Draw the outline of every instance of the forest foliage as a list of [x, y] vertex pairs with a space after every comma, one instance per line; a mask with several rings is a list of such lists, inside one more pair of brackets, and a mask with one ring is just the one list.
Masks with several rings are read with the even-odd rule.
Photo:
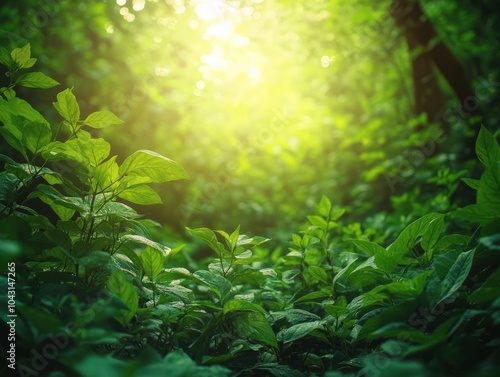
[[[2, 367], [2, 374], [29, 376], [325, 376], [496, 376], [500, 369], [500, 269], [500, 148], [498, 142], [497, 44], [485, 30], [498, 28], [498, 13], [490, 12], [489, 2], [420, 2], [452, 54], [468, 65], [475, 100], [453, 97], [453, 92], [442, 77], [436, 81], [446, 104], [440, 120], [414, 113], [415, 62], [427, 52], [410, 50], [387, 9], [370, 1], [297, 3], [284, 1], [158, 2], [117, 0], [76, 4], [60, 1], [0, 8], [4, 24], [0, 61], [5, 73], [0, 90], [0, 237], [2, 337], [2, 353], [15, 356]], [[470, 137], [474, 137], [474, 159], [465, 154]]]

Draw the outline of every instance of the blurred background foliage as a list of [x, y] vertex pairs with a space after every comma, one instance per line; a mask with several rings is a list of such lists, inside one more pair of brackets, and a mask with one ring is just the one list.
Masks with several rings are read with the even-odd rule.
[[[395, 24], [390, 1], [360, 0], [350, 1], [326, 0], [304, 1], [268, 0], [97, 0], [76, 2], [65, 0], [3, 1], [0, 10], [0, 43], [9, 49], [31, 43], [33, 55], [39, 57], [38, 68], [62, 84], [48, 91], [18, 92], [46, 116], [57, 92], [73, 86], [84, 115], [102, 108], [103, 103], [127, 123], [104, 134], [120, 159], [138, 149], [152, 149], [181, 163], [193, 180], [164, 185], [163, 205], [138, 209], [177, 232], [185, 226], [230, 229], [240, 223], [247, 233], [288, 239], [290, 230], [296, 229], [324, 193], [338, 206], [347, 206], [350, 215], [385, 234], [390, 227], [384, 213], [392, 212], [396, 227], [430, 211], [451, 209], [446, 195], [455, 190], [461, 174], [449, 174], [474, 163], [461, 158], [466, 144], [474, 132], [463, 98], [457, 98], [444, 78], [437, 73], [439, 92], [428, 94], [430, 102], [444, 96], [440, 119], [433, 123], [414, 111], [414, 81], [412, 77], [412, 59], [423, 51], [409, 51], [401, 28]], [[443, 42], [462, 63], [482, 109], [482, 122], [492, 130], [499, 122], [499, 5], [497, 1], [436, 0], [419, 2]], [[456, 195], [462, 205], [474, 199], [463, 195]], [[440, 134], [440, 128], [450, 128], [447, 135]], [[49, 119], [56, 125], [60, 119]]]

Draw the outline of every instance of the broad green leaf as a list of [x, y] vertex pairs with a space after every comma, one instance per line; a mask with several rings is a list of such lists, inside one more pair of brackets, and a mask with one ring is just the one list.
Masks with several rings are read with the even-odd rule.
[[443, 230], [444, 226], [444, 217], [438, 217], [430, 222], [428, 227], [426, 231], [423, 235], [421, 241], [422, 250], [427, 251], [435, 245], [439, 238]]
[[378, 263], [388, 270], [394, 267], [397, 262], [387, 254], [380, 253], [375, 256], [369, 258], [349, 273], [348, 277], [348, 281], [351, 286], [355, 288], [359, 288], [371, 285], [378, 285], [384, 280], [386, 280], [384, 272], [378, 265], [376, 262], [377, 255], [380, 259]]
[[315, 320], [317, 321], [299, 323], [288, 328], [282, 331], [283, 341], [285, 343], [289, 343], [302, 338], [310, 334], [314, 330], [323, 328], [323, 323], [319, 320]]
[[487, 304], [492, 302], [500, 296], [500, 268], [497, 268], [486, 280], [479, 288], [470, 294], [468, 298], [467, 297], [468, 302], [472, 303]]
[[[164, 294], [175, 297], [177, 299], [179, 299], [185, 303], [190, 304], [194, 301], [194, 295], [191, 289], [185, 287], [181, 285], [175, 284], [166, 285], [162, 284], [156, 284], [157, 288]], [[161, 297], [159, 301], [161, 303]]]
[[110, 144], [102, 138], [96, 138], [98, 139], [91, 138], [87, 139], [81, 138], [76, 138], [68, 141], [64, 143], [67, 152], [69, 151], [68, 157], [77, 155], [82, 157], [84, 162], [86, 166], [96, 167], [105, 159], [109, 156], [111, 148]]
[[123, 326], [126, 326], [134, 316], [138, 308], [138, 295], [136, 289], [132, 283], [127, 280], [124, 273], [120, 270], [115, 270], [111, 275], [108, 281], [107, 286], [111, 292], [117, 296], [128, 308], [128, 310], [120, 313], [117, 318]]
[[16, 93], [14, 89], [12, 88], [0, 88], [0, 90], [6, 98], [9, 101], [16, 97]]
[[330, 216], [330, 220], [336, 220], [340, 218], [345, 212], [346, 210], [343, 208], [339, 209], [336, 209], [331, 211]]
[[500, 160], [500, 148], [497, 139], [483, 126], [481, 126], [480, 132], [479, 132], [475, 147], [476, 153], [480, 162], [487, 166], [491, 166]]
[[19, 68], [23, 68], [29, 61], [31, 56], [31, 50], [30, 45], [29, 43], [24, 46], [20, 48], [15, 48], [10, 54], [13, 60], [17, 65]]
[[150, 187], [146, 185], [140, 185], [131, 187], [119, 192], [118, 197], [133, 203], [143, 205], [158, 204], [162, 203], [161, 197]]
[[104, 128], [113, 125], [117, 125], [125, 123], [120, 119], [113, 113], [110, 111], [104, 110], [102, 111], [98, 111], [91, 114], [84, 120], [84, 124], [89, 126], [93, 128]]
[[43, 147], [44, 147], [50, 143], [52, 138], [52, 133], [51, 129], [47, 125], [43, 123], [34, 122], [30, 122], [24, 124], [23, 131], [23, 143], [32, 153], [36, 154], [41, 151]]
[[430, 339], [420, 331], [404, 323], [400, 322], [392, 322], [377, 329], [368, 335], [368, 339], [389, 338], [398, 338], [399, 335], [404, 332], [406, 338], [411, 341], [420, 344], [426, 343]]
[[15, 119], [13, 119], [13, 116], [18, 116], [24, 118], [32, 122], [46, 123], [48, 127], [50, 125], [45, 118], [28, 103], [21, 99], [16, 97], [8, 101], [6, 101], [0, 98], [0, 121], [6, 124], [10, 124], [15, 123]]
[[475, 190], [478, 190], [480, 186], [480, 181], [479, 179], [465, 178], [461, 178], [461, 180], [465, 183], [471, 188]]
[[316, 226], [320, 228], [321, 229], [326, 229], [327, 227], [327, 223], [325, 219], [320, 216], [314, 215], [312, 216], [307, 216], [308, 221], [314, 226]]
[[397, 259], [403, 256], [411, 250], [414, 246], [418, 238], [422, 236], [427, 230], [431, 222], [439, 218], [445, 216], [438, 213], [430, 213], [415, 221], [406, 227], [400, 234], [394, 242], [394, 243], [389, 246], [387, 250]]
[[117, 253], [123, 254], [124, 255], [129, 258], [139, 272], [143, 270], [142, 260], [140, 256], [133, 250], [127, 246], [121, 245], [117, 251]]
[[57, 204], [53, 198], [48, 196], [41, 196], [40, 198], [44, 203], [48, 204], [61, 220], [66, 221], [71, 219], [75, 213], [75, 209], [71, 208], [66, 207], [68, 206]]
[[386, 252], [386, 249], [376, 243], [370, 241], [362, 240], [351, 240], [352, 243], [358, 248], [363, 251], [370, 256], [374, 256], [378, 253], [382, 253]]
[[318, 211], [321, 216], [325, 217], [325, 218], [329, 216], [332, 206], [331, 202], [327, 197], [323, 195], [321, 199], [318, 207]]
[[276, 348], [278, 348], [276, 337], [271, 327], [261, 312], [249, 311], [246, 312], [240, 312], [232, 318], [232, 325], [236, 331], [238, 331], [241, 335], [255, 340]]
[[196, 238], [206, 243], [212, 250], [216, 252], [218, 256], [224, 256], [227, 252], [222, 244], [218, 241], [216, 236], [214, 232], [210, 229], [206, 228], [201, 228], [191, 229], [186, 227], [189, 233]]
[[62, 206], [79, 212], [80, 213], [86, 213], [90, 212], [90, 208], [89, 204], [85, 202], [82, 198], [76, 197], [68, 197], [63, 195], [53, 187], [42, 184], [39, 184], [36, 189], [29, 197], [39, 197], [40, 195], [48, 197], [52, 199], [53, 203], [57, 204]]
[[259, 305], [248, 301], [233, 299], [235, 300], [230, 300], [226, 302], [224, 306], [223, 311], [225, 314], [230, 312], [232, 311], [236, 311], [240, 310], [249, 311], [259, 312], [265, 315], [268, 313]]
[[143, 268], [146, 275], [153, 281], [161, 272], [163, 268], [164, 258], [160, 251], [149, 246], [139, 255], [141, 256]]
[[9, 52], [5, 48], [0, 46], [0, 64], [1, 64], [7, 68], [9, 69], [11, 68], [14, 61], [11, 56]]
[[193, 276], [201, 282], [205, 284], [223, 301], [229, 294], [232, 287], [230, 281], [223, 277], [210, 271], [201, 270], [194, 273]]
[[40, 88], [44, 89], [51, 88], [55, 86], [59, 85], [59, 83], [53, 79], [40, 72], [32, 72], [30, 73], [26, 73], [21, 75], [17, 78], [16, 83], [21, 86], [29, 88]]
[[309, 266], [307, 269], [308, 273], [309, 272], [316, 282], [320, 281], [324, 283], [328, 283], [328, 275], [326, 271], [322, 267], [316, 266]]
[[108, 202], [102, 206], [100, 210], [96, 213], [96, 217], [107, 217], [109, 221], [109, 217], [115, 218], [119, 220], [130, 220], [137, 219], [141, 217], [135, 210], [128, 206], [122, 203], [116, 202]]
[[500, 206], [500, 161], [487, 167], [480, 180], [480, 186], [477, 193], [477, 204], [487, 203], [493, 206]]
[[490, 203], [479, 203], [470, 205], [456, 211], [455, 214], [456, 216], [467, 220], [473, 223], [478, 223], [484, 226], [485, 225], [500, 217], [500, 205], [493, 205]]
[[92, 171], [94, 179], [92, 183], [93, 188], [99, 191], [111, 191], [118, 186], [119, 176], [119, 171], [118, 165], [115, 161], [118, 156], [114, 156], [95, 167]]
[[299, 324], [297, 323], [311, 322], [320, 320], [320, 317], [317, 315], [308, 311], [300, 309], [288, 309], [285, 313], [286, 318], [288, 322], [292, 325]]
[[76, 98], [72, 92], [72, 89], [68, 88], [58, 94], [57, 95], [57, 102], [52, 103], [60, 115], [65, 119], [74, 127], [78, 121], [80, 117], [80, 109], [78, 104]]
[[0, 133], [7, 143], [16, 150], [20, 152], [26, 161], [29, 160], [26, 149], [24, 145], [21, 140], [22, 138], [22, 133], [21, 136], [18, 129], [11, 125], [5, 125], [4, 127], [0, 127]]
[[23, 66], [23, 67], [21, 68], [26, 69], [33, 67], [34, 65], [37, 61], [37, 59], [35, 58], [30, 58]]
[[294, 301], [294, 305], [303, 302], [311, 302], [320, 299], [324, 299], [330, 296], [330, 294], [326, 292], [320, 291], [316, 291], [307, 294], [301, 297]]
[[20, 183], [19, 178], [14, 175], [14, 174], [2, 172], [0, 175], [0, 202], [8, 203], [15, 199], [17, 192], [21, 187]]
[[168, 247], [153, 241], [145, 237], [138, 235], [133, 235], [129, 234], [131, 235], [125, 235], [121, 237], [121, 241], [123, 242], [142, 245], [143, 246], [148, 246], [153, 248], [161, 252], [164, 258], [165, 257], [169, 254], [170, 250], [170, 248]]
[[436, 304], [437, 305], [446, 299], [459, 289], [467, 277], [471, 268], [474, 256], [474, 250], [469, 250], [471, 251], [461, 253], [444, 278], [440, 286], [441, 294]]
[[77, 259], [80, 265], [89, 268], [98, 268], [96, 267], [105, 268], [110, 263], [111, 257], [109, 253], [97, 250], [84, 256]]
[[146, 150], [140, 150], [127, 157], [119, 169], [120, 175], [130, 175], [144, 177], [149, 179], [149, 182], [143, 182], [146, 183], [152, 182], [159, 183], [173, 180], [184, 179], [189, 179], [189, 177], [180, 164], [157, 153]]

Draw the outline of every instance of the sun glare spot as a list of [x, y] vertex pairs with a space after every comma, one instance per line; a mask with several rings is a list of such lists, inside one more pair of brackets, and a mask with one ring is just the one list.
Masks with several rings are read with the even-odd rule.
[[223, 51], [221, 47], [217, 46], [215, 46], [210, 55], [202, 55], [200, 59], [203, 63], [204, 63], [209, 67], [213, 69], [224, 69], [228, 64], [227, 60], [223, 57]]
[[225, 21], [218, 22], [209, 26], [203, 36], [205, 39], [209, 39], [211, 37], [222, 39], [229, 37], [233, 32], [234, 31], [233, 24], [229, 21], [225, 20]]
[[140, 11], [144, 9], [145, 5], [145, 0], [134, 0], [133, 3], [133, 9], [136, 11]]
[[199, 19], [206, 21], [211, 21], [221, 16], [224, 6], [224, 2], [219, 0], [199, 0], [195, 8], [195, 11]]
[[117, 5], [122, 6], [126, 4], [126, 0], [116, 0]]
[[256, 80], [260, 79], [261, 77], [261, 70], [257, 67], [250, 67], [247, 71], [248, 74], [251, 79]]

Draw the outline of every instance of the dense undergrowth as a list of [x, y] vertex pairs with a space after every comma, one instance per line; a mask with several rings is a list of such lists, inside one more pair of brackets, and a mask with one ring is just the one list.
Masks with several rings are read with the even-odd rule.
[[[0, 177], [0, 233], [2, 340], [2, 355], [9, 355], [14, 344], [15, 362], [2, 366], [2, 375], [39, 376], [170, 376], [396, 376], [496, 376], [500, 371], [500, 294], [500, 150], [496, 137], [483, 127], [477, 140], [476, 153], [485, 170], [479, 179], [464, 178], [461, 183], [453, 171], [435, 178], [449, 189], [438, 200], [448, 201], [459, 184], [477, 192], [477, 204], [442, 213], [430, 212], [403, 228], [382, 233], [361, 223], [346, 222], [343, 208], [336, 208], [326, 196], [318, 199], [317, 212], [307, 217], [308, 225], [289, 234], [290, 242], [271, 249], [265, 238], [246, 236], [240, 228], [215, 231], [207, 228], [187, 229], [193, 240], [209, 247], [214, 255], [207, 261], [194, 261], [182, 252], [183, 244], [172, 249], [156, 241], [158, 224], [143, 217], [125, 203], [154, 204], [162, 201], [150, 184], [189, 178], [180, 164], [154, 152], [140, 149], [121, 161], [110, 155], [110, 144], [93, 131], [123, 122], [108, 110], [82, 115], [70, 88], [59, 92], [54, 106], [63, 120], [55, 127], [16, 94], [16, 87], [51, 88], [58, 83], [39, 72], [24, 73], [35, 64], [28, 45], [10, 52], [1, 48], [0, 63], [7, 67], [10, 84], [1, 89], [0, 110], [1, 134], [13, 153], [0, 156], [3, 167]], [[8, 310], [15, 311], [15, 339], [5, 343], [10, 328]], [[396, 216], [380, 220], [377, 229], [398, 221]], [[422, 203], [422, 208], [431, 208], [434, 203]]]

